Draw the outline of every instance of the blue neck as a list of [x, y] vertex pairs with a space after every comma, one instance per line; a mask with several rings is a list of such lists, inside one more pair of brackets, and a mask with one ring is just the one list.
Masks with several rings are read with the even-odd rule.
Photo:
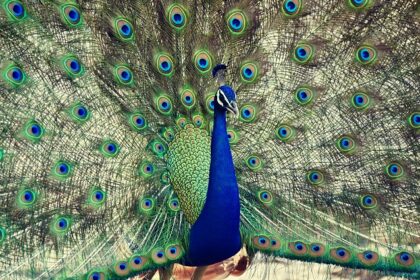
[[197, 220], [192, 226], [190, 234], [190, 241], [186, 261], [186, 265], [199, 266], [212, 264], [226, 259], [237, 253], [241, 247], [241, 240], [239, 228], [240, 220], [240, 207], [238, 187], [229, 142], [227, 135], [226, 120], [226, 110], [215, 103], [214, 125], [213, 127], [211, 147], [211, 159], [208, 190], [205, 204], [201, 213]]

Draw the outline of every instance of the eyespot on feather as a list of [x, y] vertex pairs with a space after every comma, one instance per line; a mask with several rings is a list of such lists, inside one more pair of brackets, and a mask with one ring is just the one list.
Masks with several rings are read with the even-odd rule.
[[168, 260], [166, 255], [165, 254], [165, 250], [162, 248], [156, 248], [151, 251], [151, 260], [156, 264], [160, 265], [165, 264]]
[[359, 64], [364, 65], [371, 65], [375, 63], [377, 59], [377, 49], [372, 46], [366, 45], [362, 45], [356, 50], [355, 54], [356, 60]]
[[281, 11], [284, 16], [288, 18], [293, 18], [298, 16], [302, 10], [303, 6], [302, 4], [302, 0], [284, 0], [281, 7]]
[[306, 254], [308, 250], [307, 247], [307, 246], [304, 242], [300, 241], [295, 241], [293, 242], [289, 242], [288, 245], [289, 250], [294, 254], [298, 256], [301, 256]]
[[141, 270], [145, 268], [147, 265], [149, 261], [147, 257], [138, 254], [134, 254], [130, 259], [129, 262], [129, 266], [131, 271], [136, 272]]
[[399, 265], [403, 267], [408, 267], [406, 268], [414, 267], [415, 263], [416, 265], [416, 260], [414, 256], [411, 254], [407, 252], [399, 252], [401, 253], [397, 253], [394, 257], [394, 262]]
[[254, 248], [261, 250], [269, 250], [271, 246], [271, 239], [267, 237], [269, 236], [263, 235], [257, 235], [252, 238], [252, 244]]
[[352, 255], [350, 251], [342, 247], [338, 247], [340, 248], [335, 248], [330, 250], [330, 256], [335, 260], [338, 262], [343, 263], [347, 263], [351, 261]]
[[155, 199], [154, 199], [150, 197], [144, 197], [139, 200], [139, 212], [145, 214], [150, 215], [154, 213], [156, 203]]
[[62, 4], [59, 8], [61, 19], [62, 21], [67, 27], [72, 28], [78, 28], [82, 26], [84, 21], [82, 15], [78, 6], [71, 4], [69, 4], [65, 3], [67, 4]]
[[177, 31], [181, 31], [186, 27], [189, 22], [189, 14], [186, 8], [183, 6], [177, 3], [172, 3], [166, 10], [166, 18], [170, 26]]
[[229, 11], [226, 17], [226, 22], [228, 29], [232, 35], [237, 36], [243, 35], [247, 29], [248, 29], [249, 25], [248, 19], [246, 15], [242, 10], [238, 9], [234, 9], [230, 11]]
[[10, 20], [15, 21], [22, 21], [26, 19], [28, 17], [26, 8], [24, 4], [20, 1], [14, 0], [6, 0], [3, 4], [2, 2], [3, 7], [6, 12], [6, 13]]
[[320, 243], [311, 243], [310, 245], [309, 243], [309, 248], [308, 252], [310, 256], [315, 257], [320, 257], [324, 255], [326, 251], [325, 247], [326, 246]]
[[310, 63], [313, 60], [315, 52], [315, 47], [308, 43], [302, 42], [297, 44], [293, 50], [292, 57], [293, 61], [297, 63], [302, 65]]
[[159, 73], [166, 77], [171, 77], [174, 73], [174, 62], [173, 58], [169, 54], [164, 52], [159, 52], [161, 53], [158, 53], [154, 56], [155, 66]]
[[180, 245], [176, 244], [170, 244], [172, 245], [168, 245], [165, 250], [165, 255], [167, 256], [168, 260], [173, 261], [180, 259], [183, 256], [184, 252], [183, 248]]
[[357, 254], [357, 257], [360, 262], [364, 265], [370, 267], [368, 266], [372, 266], [376, 265], [379, 261], [379, 257], [378, 253], [371, 251], [365, 251]]

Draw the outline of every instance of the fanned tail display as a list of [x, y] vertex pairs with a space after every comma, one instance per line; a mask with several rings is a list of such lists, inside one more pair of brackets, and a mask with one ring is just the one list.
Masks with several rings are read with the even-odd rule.
[[415, 0], [263, 0], [222, 1], [214, 0], [141, 1], [69, 0], [32, 1], [0, 0], [0, 279], [123, 279], [159, 271], [162, 279], [170, 278], [175, 265], [206, 267], [235, 255], [242, 247], [251, 262], [257, 254], [268, 264], [281, 258], [365, 270], [371, 275], [420, 278], [420, 179], [420, 145], [419, 52], [420, 46], [419, 3]]

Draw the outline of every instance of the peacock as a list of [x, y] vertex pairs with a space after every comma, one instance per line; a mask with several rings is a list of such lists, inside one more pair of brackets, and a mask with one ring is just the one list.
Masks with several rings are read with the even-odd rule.
[[[418, 92], [420, 88], [420, 9], [417, 0], [162, 0], [158, 1], [136, 0], [0, 0], [0, 279], [71, 279], [102, 280], [158, 277], [164, 279], [176, 278], [176, 267], [196, 267], [192, 279], [202, 279], [208, 268], [242, 252], [246, 254], [246, 268], [259, 259], [264, 266], [283, 260], [290, 260], [289, 264], [317, 263], [346, 269], [343, 277], [352, 278], [360, 271], [376, 277], [388, 276], [418, 279], [420, 275], [420, 100]], [[268, 279], [256, 273], [254, 279]]]

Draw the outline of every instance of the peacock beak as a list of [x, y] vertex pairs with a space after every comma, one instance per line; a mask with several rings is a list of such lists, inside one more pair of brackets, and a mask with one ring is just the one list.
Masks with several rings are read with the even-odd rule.
[[227, 107], [228, 111], [234, 114], [235, 117], [238, 117], [239, 113], [238, 107], [236, 101], [231, 101]]

